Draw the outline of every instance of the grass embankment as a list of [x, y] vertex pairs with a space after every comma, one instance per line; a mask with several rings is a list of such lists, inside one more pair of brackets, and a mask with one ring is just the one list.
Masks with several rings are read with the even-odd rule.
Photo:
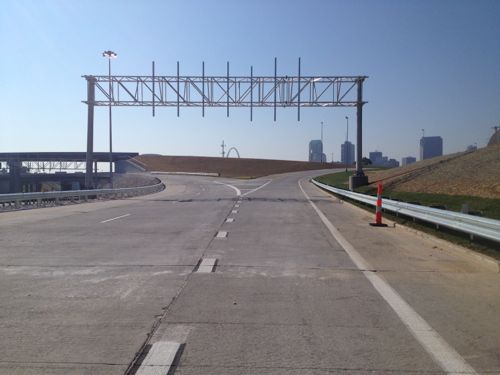
[[[500, 219], [500, 200], [469, 196], [438, 194], [418, 193], [400, 192], [385, 190], [383, 196], [391, 199], [395, 199], [407, 202], [417, 202], [422, 205], [429, 206], [444, 206], [449, 210], [460, 212], [463, 203], [469, 204], [469, 210], [481, 214], [481, 216], [496, 219]], [[446, 240], [488, 255], [500, 260], [500, 253], [498, 249], [498, 244], [478, 239], [471, 241], [468, 235], [445, 228], [437, 230], [433, 224], [422, 222], [416, 222], [411, 219], [394, 215], [385, 211], [384, 216], [388, 219], [398, 223], [433, 235]], [[317, 180], [323, 183], [339, 188], [348, 189], [348, 184], [349, 176], [355, 173], [350, 171], [331, 174], [318, 177]], [[355, 190], [358, 192], [376, 195], [376, 187], [368, 185]], [[373, 207], [357, 202], [350, 202], [369, 211], [373, 211]]]

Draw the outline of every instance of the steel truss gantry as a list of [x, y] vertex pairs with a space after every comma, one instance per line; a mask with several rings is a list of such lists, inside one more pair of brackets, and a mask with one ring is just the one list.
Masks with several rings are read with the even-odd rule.
[[361, 164], [362, 154], [362, 109], [364, 104], [363, 97], [363, 83], [367, 76], [301, 76], [301, 62], [299, 57], [297, 76], [277, 75], [277, 59], [274, 60], [274, 76], [255, 76], [250, 66], [250, 76], [230, 76], [229, 61], [226, 67], [226, 76], [205, 76], [205, 64], [202, 62], [202, 74], [195, 76], [181, 76], [179, 62], [177, 62], [177, 74], [173, 76], [155, 75], [155, 62], [152, 63], [152, 74], [147, 76], [117, 75], [83, 75], [87, 82], [87, 100], [83, 102], [88, 106], [87, 155], [86, 174], [86, 187], [92, 186], [92, 163], [94, 106], [152, 107], [152, 115], [155, 116], [155, 107], [175, 107], [180, 117], [180, 107], [201, 107], [203, 118], [207, 107], [225, 107], [227, 116], [229, 116], [231, 107], [248, 107], [251, 121], [253, 121], [253, 108], [274, 108], [274, 121], [276, 121], [278, 108], [297, 108], [297, 121], [300, 121], [301, 108], [357, 107], [357, 155], [356, 176], [364, 176]]
[[80, 171], [85, 170], [85, 163], [82, 161], [23, 161], [22, 166], [26, 167], [29, 171], [36, 170], [34, 171], [45, 173], [45, 172], [50, 173], [53, 171], [65, 171], [69, 170]]

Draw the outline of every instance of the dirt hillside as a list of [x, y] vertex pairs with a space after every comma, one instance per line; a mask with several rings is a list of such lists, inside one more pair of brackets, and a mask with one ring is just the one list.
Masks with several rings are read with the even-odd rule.
[[332, 163], [325, 164], [299, 161], [234, 158], [210, 157], [149, 155], [145, 154], [133, 159], [149, 171], [182, 172], [194, 172], [217, 173], [221, 176], [228, 177], [257, 177], [280, 173], [308, 170], [314, 170], [332, 168]]
[[386, 187], [396, 191], [437, 193], [455, 195], [466, 195], [500, 199], [500, 143], [471, 152], [458, 153], [425, 160], [408, 166], [381, 171], [367, 172], [371, 183], [382, 181]]

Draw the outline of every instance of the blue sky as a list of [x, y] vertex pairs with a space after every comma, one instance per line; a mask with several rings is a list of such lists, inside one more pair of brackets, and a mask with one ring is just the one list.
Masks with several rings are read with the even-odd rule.
[[[256, 75], [272, 75], [274, 57], [278, 58], [278, 74], [296, 75], [298, 56], [302, 58], [302, 75], [368, 75], [363, 96], [369, 102], [364, 108], [364, 154], [378, 149], [391, 157], [418, 156], [418, 142], [423, 127], [426, 135], [443, 136], [445, 154], [463, 150], [470, 144], [485, 145], [494, 125], [500, 125], [500, 1], [468, 1], [452, 0], [430, 1], [293, 1], [278, 0], [230, 1], [222, 0], [144, 1], [0, 0], [0, 151], [83, 151], [86, 147], [86, 106], [81, 102], [87, 96], [83, 74], [107, 74], [107, 62], [100, 54], [109, 48], [119, 54], [112, 67], [115, 74], [149, 74], [152, 60], [156, 62], [157, 74], [174, 75], [177, 61], [181, 62], [181, 74], [201, 75], [201, 62], [205, 61], [207, 74], [224, 74], [226, 61], [230, 60], [232, 74], [247, 74], [252, 64]], [[147, 108], [114, 108], [114, 150], [164, 154], [218, 156], [222, 140], [238, 149], [243, 157], [306, 160], [309, 141], [320, 137], [320, 121], [325, 123], [325, 151], [329, 160], [340, 157], [340, 144], [345, 138], [345, 115], [351, 117], [350, 138], [355, 139], [355, 109], [304, 109], [300, 124], [293, 109], [278, 109], [278, 122], [273, 122], [272, 111], [256, 108], [252, 124], [247, 109], [233, 109], [228, 119], [224, 109], [208, 109], [203, 119], [200, 109], [182, 109], [178, 119], [174, 108], [159, 108], [155, 118]], [[95, 151], [108, 151], [107, 108], [96, 108]]]

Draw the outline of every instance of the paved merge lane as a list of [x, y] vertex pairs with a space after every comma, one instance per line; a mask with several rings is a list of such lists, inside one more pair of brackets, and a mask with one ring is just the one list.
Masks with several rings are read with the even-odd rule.
[[[146, 364], [158, 370], [179, 354], [173, 368], [176, 374], [333, 374], [443, 373], [443, 367], [433, 359], [333, 237], [299, 187], [298, 181], [311, 175], [310, 171], [254, 180], [230, 180], [177, 176], [167, 177], [168, 190], [148, 197], [4, 214], [0, 215], [0, 374], [123, 374], [142, 348], [145, 365], [134, 370], [144, 371]], [[498, 314], [500, 310], [499, 275], [486, 270], [482, 265], [401, 229], [368, 227], [369, 216], [333, 199], [304, 180], [302, 185], [307, 196], [363, 257], [440, 336], [480, 373], [500, 373]], [[196, 272], [192, 272], [200, 258], [205, 259]], [[217, 258], [215, 272], [209, 272]]]
[[[177, 178], [172, 178], [166, 191], [155, 195], [123, 201], [96, 203], [2, 214], [0, 230], [0, 329], [0, 374], [123, 374], [146, 338], [156, 320], [185, 284], [187, 278], [223, 221], [232, 204], [234, 194], [225, 187], [214, 184], [210, 181], [196, 179], [177, 182]], [[130, 215], [105, 223], [101, 221], [129, 214]]]

